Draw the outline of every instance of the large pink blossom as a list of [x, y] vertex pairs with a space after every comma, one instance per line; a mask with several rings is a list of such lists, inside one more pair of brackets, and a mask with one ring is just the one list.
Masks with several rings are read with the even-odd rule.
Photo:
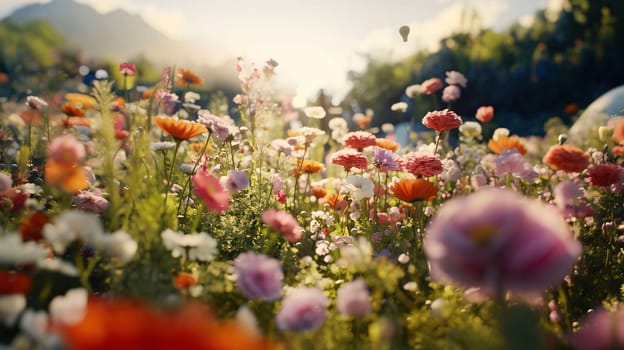
[[569, 337], [569, 342], [572, 348], [576, 350], [583, 350], [592, 349], [597, 350], [620, 349], [624, 348], [624, 310], [620, 309], [613, 311], [607, 311], [601, 308], [590, 313], [582, 322], [581, 328]]
[[486, 295], [502, 297], [507, 291], [525, 296], [540, 292], [561, 281], [566, 274], [570, 273], [581, 252], [581, 245], [574, 238], [567, 223], [556, 209], [536, 200], [526, 198], [510, 190], [492, 188], [482, 190], [468, 196], [458, 197], [449, 201], [442, 206], [426, 230], [424, 249], [429, 261], [431, 275], [434, 280], [457, 285], [465, 288], [478, 287]]
[[416, 152], [410, 152], [402, 157], [400, 160], [402, 167], [402, 169], [412, 174], [421, 176], [428, 177], [434, 176], [440, 174], [443, 170], [442, 162], [437, 156], [418, 153]]
[[211, 211], [222, 212], [229, 210], [229, 203], [230, 195], [222, 186], [217, 177], [204, 170], [200, 170], [191, 178], [194, 186], [194, 192], [204, 203], [207, 209]]
[[432, 129], [439, 133], [451, 130], [459, 127], [463, 123], [462, 118], [452, 111], [448, 109], [446, 109], [439, 111], [433, 111], [426, 114], [422, 121], [423, 125], [430, 129]]
[[271, 208], [264, 211], [261, 215], [262, 222], [283, 234], [286, 239], [290, 242], [295, 242], [302, 238], [303, 230], [297, 221], [292, 215], [285, 211], [281, 211]]

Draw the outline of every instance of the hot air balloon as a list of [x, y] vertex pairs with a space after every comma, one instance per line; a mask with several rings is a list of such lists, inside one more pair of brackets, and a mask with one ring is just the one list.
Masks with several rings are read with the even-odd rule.
[[399, 28], [399, 33], [401, 36], [403, 40], [403, 42], [407, 42], [408, 36], [410, 31], [410, 27], [406, 25], [404, 25]]

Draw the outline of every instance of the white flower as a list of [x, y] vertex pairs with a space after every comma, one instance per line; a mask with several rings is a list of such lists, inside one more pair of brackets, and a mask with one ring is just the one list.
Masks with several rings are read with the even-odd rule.
[[328, 126], [331, 130], [340, 129], [347, 129], [348, 131], [348, 126], [347, 121], [340, 117], [337, 117], [330, 120], [329, 121]]
[[390, 108], [392, 111], [405, 112], [407, 111], [408, 105], [406, 102], [399, 102], [392, 104]]
[[510, 132], [509, 129], [505, 128], [497, 128], [494, 132], [492, 138], [492, 139], [497, 140], [502, 136], [502, 137], [506, 137], [509, 136]]
[[40, 342], [44, 341], [47, 335], [48, 321], [48, 314], [44, 311], [34, 311], [28, 308], [23, 314], [20, 321], [20, 327], [27, 335], [36, 340]]
[[481, 135], [482, 131], [482, 129], [481, 124], [473, 121], [467, 121], [460, 125], [459, 130], [462, 135], [466, 137], [476, 137]]
[[442, 162], [443, 168], [443, 172], [438, 176], [442, 179], [449, 182], [454, 182], [460, 179], [462, 175], [460, 168], [454, 160], [450, 159], [443, 159]]
[[466, 88], [468, 80], [467, 80], [463, 74], [457, 71], [448, 71], [447, 70], [446, 75], [447, 76], [445, 81], [449, 84], [454, 85], [458, 85], [464, 88]]
[[198, 93], [191, 91], [189, 91], [185, 93], [184, 97], [184, 101], [192, 104], [193, 103], [200, 99], [200, 95]]
[[302, 127], [298, 129], [297, 128], [297, 132], [305, 138], [305, 143], [309, 145], [311, 143], [319, 136], [325, 135], [325, 131], [321, 130], [317, 128], [309, 127]]
[[26, 300], [24, 295], [20, 294], [13, 294], [7, 295], [0, 296], [0, 322], [4, 323], [7, 327], [12, 327], [16, 320], [20, 312], [25, 308], [26, 304]]
[[381, 129], [384, 133], [388, 134], [393, 132], [394, 130], [394, 125], [391, 123], [384, 123], [381, 125]]
[[185, 234], [168, 229], [160, 233], [165, 247], [172, 252], [172, 256], [177, 258], [183, 256], [186, 258], [188, 253], [188, 260], [194, 260], [209, 261], [213, 259], [218, 252], [216, 240], [204, 232], [185, 235]]
[[73, 277], [78, 276], [78, 272], [77, 268], [73, 265], [60, 259], [54, 258], [49, 258], [41, 260], [37, 263], [37, 267], [40, 269], [58, 272], [65, 275]]
[[408, 97], [413, 98], [422, 92], [422, 87], [418, 84], [408, 86], [405, 90], [405, 93]]
[[96, 236], [95, 245], [96, 249], [101, 249], [112, 257], [118, 259], [123, 264], [125, 264], [133, 258], [138, 248], [137, 242], [126, 232], [122, 230], [119, 230], [111, 234], [103, 234], [97, 237]]
[[67, 291], [65, 295], [56, 296], [51, 302], [49, 306], [50, 319], [56, 323], [57, 322], [64, 325], [73, 325], [81, 321], [85, 315], [88, 298], [88, 293], [86, 289], [82, 288], [76, 288]]
[[374, 193], [374, 183], [370, 180], [362, 176], [356, 175], [352, 175], [347, 177], [345, 182], [344, 189], [351, 193], [355, 201], [359, 201], [359, 200], [372, 197]]
[[9, 234], [0, 237], [0, 264], [18, 265], [22, 265], [35, 263], [44, 258], [48, 254], [45, 248], [37, 243], [33, 242], [23, 242], [19, 234]]
[[67, 210], [59, 216], [54, 224], [48, 224], [44, 226], [43, 234], [45, 238], [52, 246], [56, 253], [64, 253], [68, 245], [75, 240], [81, 240], [87, 243], [95, 242], [95, 238], [104, 233], [99, 219], [97, 215], [76, 210]]
[[321, 119], [325, 118], [326, 114], [326, 112], [323, 107], [319, 106], [309, 106], [311, 107], [307, 107], [304, 109], [304, 113], [308, 118], [317, 119]]

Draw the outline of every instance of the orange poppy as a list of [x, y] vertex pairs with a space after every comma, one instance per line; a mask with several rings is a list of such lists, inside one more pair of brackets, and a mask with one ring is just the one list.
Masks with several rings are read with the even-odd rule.
[[70, 103], [63, 104], [60, 109], [67, 115], [71, 117], [81, 117], [85, 115], [85, 113], [83, 109], [80, 105], [76, 104], [70, 102]]
[[346, 208], [347, 204], [343, 197], [335, 193], [330, 193], [325, 196], [323, 200], [324, 203], [328, 204], [330, 208], [337, 210], [341, 210], [345, 208]]
[[30, 216], [23, 219], [19, 228], [21, 235], [23, 241], [40, 241], [43, 237], [43, 233], [42, 235], [43, 228], [46, 224], [51, 222], [48, 216], [42, 212], [38, 211]]
[[13, 271], [8, 271], [0, 270], [0, 295], [17, 294], [23, 294], [27, 293], [30, 289], [32, 284], [31, 278], [27, 275], [22, 273], [18, 273]]
[[375, 140], [376, 146], [387, 150], [392, 152], [396, 152], [400, 148], [400, 144], [391, 140], [379, 138]]
[[575, 146], [565, 144], [567, 145], [553, 145], [551, 147], [543, 158], [543, 162], [551, 166], [553, 169], [560, 170], [567, 172], [580, 172], [586, 169], [590, 161], [590, 156], [583, 150]]
[[315, 173], [319, 173], [325, 170], [325, 168], [323, 164], [317, 161], [311, 160], [297, 160], [296, 168], [292, 170], [292, 175], [298, 176], [302, 173], [309, 173], [307, 174]]
[[175, 276], [174, 281], [174, 286], [179, 289], [187, 289], [198, 284], [198, 282], [196, 278], [191, 274], [190, 273], [180, 272]]
[[176, 83], [183, 86], [186, 85], [201, 85], [205, 82], [204, 81], [200, 76], [191, 70], [187, 69], [178, 69], [176, 77], [177, 78]]
[[154, 123], [160, 127], [165, 133], [173, 137], [178, 140], [188, 140], [192, 138], [207, 132], [207, 130], [205, 126], [196, 122], [186, 120], [182, 120], [171, 117], [157, 116], [153, 118]]
[[490, 139], [488, 143], [488, 148], [492, 151], [497, 154], [501, 154], [504, 150], [508, 150], [515, 149], [522, 155], [526, 154], [526, 149], [521, 143], [518, 136], [514, 135], [509, 137], [505, 136], [499, 136], [498, 139]]
[[95, 108], [96, 104], [96, 99], [91, 96], [85, 94], [79, 93], [66, 93], [64, 96], [65, 99], [69, 104], [76, 105], [81, 108], [86, 109], [91, 109]]
[[322, 198], [326, 196], [327, 192], [323, 187], [314, 186], [311, 190], [313, 196], [317, 198], [318, 199]]
[[429, 201], [433, 200], [436, 196], [438, 192], [436, 185], [423, 179], [401, 179], [390, 187], [393, 196], [403, 201], [411, 203], [419, 200]]
[[88, 183], [86, 174], [83, 168], [79, 166], [71, 164], [69, 165], [64, 164], [51, 160], [49, 160], [44, 166], [45, 178], [46, 182], [51, 185], [57, 186], [64, 191], [70, 193], [75, 193], [89, 186]]

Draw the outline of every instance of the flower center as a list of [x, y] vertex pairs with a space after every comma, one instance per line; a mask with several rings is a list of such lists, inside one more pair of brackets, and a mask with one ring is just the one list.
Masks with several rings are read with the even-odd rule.
[[469, 231], [469, 235], [470, 239], [480, 247], [486, 246], [489, 242], [498, 232], [498, 227], [494, 225], [490, 224], [483, 224], [476, 227]]

